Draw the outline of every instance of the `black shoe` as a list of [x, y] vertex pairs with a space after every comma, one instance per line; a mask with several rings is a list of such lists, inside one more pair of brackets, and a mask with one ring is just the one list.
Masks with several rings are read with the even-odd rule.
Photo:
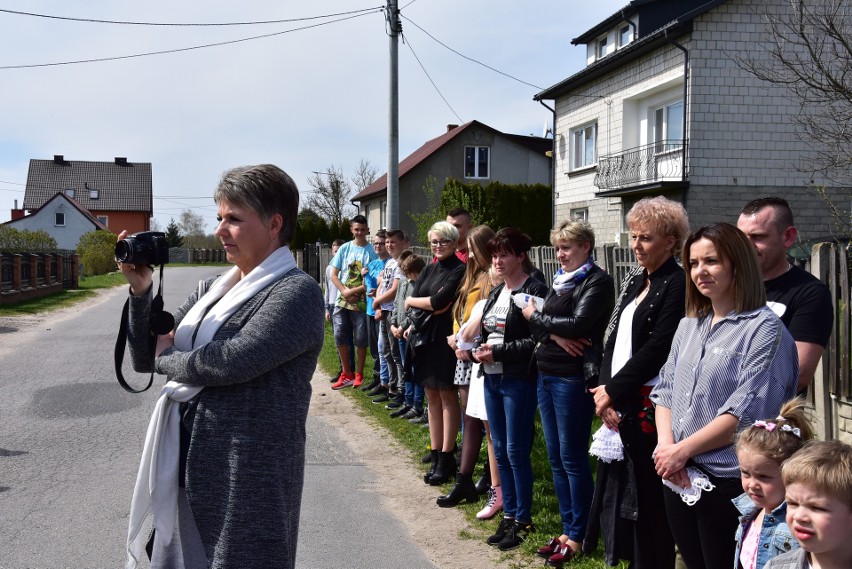
[[497, 544], [499, 549], [502, 551], [506, 551], [514, 549], [520, 546], [531, 533], [535, 532], [535, 528], [532, 523], [523, 523], [515, 520], [513, 524], [508, 530], [503, 539]]
[[389, 394], [385, 391], [376, 398], [371, 401], [375, 404], [378, 404], [383, 403], [390, 400], [390, 398]]
[[435, 472], [437, 468], [439, 460], [440, 451], [434, 450], [430, 450], [430, 459], [431, 465], [429, 470], [423, 475], [424, 483], [429, 484], [431, 477]]
[[412, 410], [412, 408], [408, 406], [402, 406], [391, 413], [390, 416], [392, 418], [400, 418], [405, 416], [408, 412]]
[[380, 379], [374, 379], [373, 381], [368, 384], [366, 384], [362, 385], [360, 389], [366, 392], [372, 391], [372, 390], [377, 388], [377, 387], [381, 386], [381, 382]]
[[418, 420], [423, 411], [418, 411], [412, 407], [409, 407], [409, 411], [399, 418], [405, 419], [410, 421], [413, 419], [418, 419]]
[[429, 484], [433, 486], [439, 486], [453, 479], [457, 471], [457, 465], [452, 452], [439, 452], [438, 465], [429, 480]]
[[491, 474], [489, 461], [486, 459], [485, 463], [484, 463], [482, 476], [478, 479], [475, 485], [477, 493], [480, 495], [485, 494], [490, 490], [491, 484]]
[[416, 424], [420, 424], [424, 421], [424, 417], [427, 422], [428, 425], [428, 419], [427, 414], [425, 410], [421, 410], [418, 416], [409, 420], [410, 423]]
[[422, 456], [421, 459], [421, 463], [426, 464], [430, 464], [432, 461], [432, 455], [431, 451]]
[[419, 421], [419, 423], [420, 427], [424, 429], [428, 429], [429, 427], [428, 413], [424, 411]]
[[380, 384], [379, 385], [372, 389], [366, 392], [366, 396], [369, 397], [375, 397], [386, 391], [386, 388]]
[[506, 536], [510, 528], [514, 526], [515, 520], [511, 518], [502, 517], [500, 522], [494, 534], [486, 539], [487, 544], [493, 546], [497, 546]]
[[475, 486], [473, 483], [471, 475], [466, 475], [460, 473], [456, 474], [455, 484], [448, 494], [439, 496], [436, 501], [438, 506], [444, 508], [454, 507], [464, 500], [470, 503], [477, 501], [478, 497]]
[[406, 407], [403, 395], [396, 394], [391, 401], [386, 407], [388, 409], [398, 409], [404, 407]]

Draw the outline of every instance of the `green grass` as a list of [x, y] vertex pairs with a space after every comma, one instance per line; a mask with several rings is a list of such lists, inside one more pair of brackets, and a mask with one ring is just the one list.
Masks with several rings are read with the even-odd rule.
[[[533, 520], [538, 532], [522, 546], [520, 560], [514, 553], [505, 555], [513, 567], [542, 566], [542, 560], [534, 552], [553, 536], [561, 533], [561, 521], [553, 486], [550, 465], [545, 448], [540, 422], [537, 416], [535, 424], [535, 438], [532, 454], [532, 462], [534, 475], [533, 504]], [[429, 431], [416, 425], [390, 418], [389, 413], [382, 405], [373, 405], [361, 390], [346, 389], [341, 392], [351, 398], [362, 414], [370, 418], [387, 431], [409, 452], [410, 459], [419, 466], [421, 456], [429, 450]], [[492, 533], [498, 522], [498, 518], [483, 522], [474, 517], [483, 504], [461, 504], [456, 508], [466, 515], [472, 527], [459, 529], [458, 537], [481, 542]], [[319, 361], [320, 369], [330, 377], [340, 367], [330, 325], [327, 324], [324, 344]], [[602, 545], [595, 554], [578, 558], [565, 566], [578, 569], [599, 569], [608, 567], [603, 560]], [[473, 479], [480, 476], [486, 453], [484, 443]], [[365, 369], [372, 370], [372, 360], [368, 354]], [[452, 487], [450, 483], [441, 488], [444, 493]], [[601, 424], [596, 417], [592, 432]], [[618, 567], [627, 568], [627, 562], [622, 562]], [[422, 507], [438, 507], [431, 504], [426, 504]]]

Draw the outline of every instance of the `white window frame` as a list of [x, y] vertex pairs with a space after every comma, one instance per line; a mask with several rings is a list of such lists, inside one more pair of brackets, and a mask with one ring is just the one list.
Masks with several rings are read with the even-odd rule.
[[[464, 148], [464, 159], [463, 168], [464, 178], [469, 179], [486, 179], [490, 178], [491, 168], [490, 169], [491, 157], [490, 146], [472, 145], [466, 145]], [[474, 152], [473, 169], [473, 175], [468, 175], [468, 153], [470, 149]], [[486, 172], [480, 172], [481, 158], [480, 154], [483, 150], [487, 153], [485, 163]]]
[[387, 209], [387, 201], [380, 201], [379, 219], [379, 227], [382, 229], [386, 229]]
[[580, 219], [588, 222], [589, 216], [589, 210], [587, 206], [583, 208], [574, 208], [570, 210], [569, 214], [570, 220], [575, 220]]
[[65, 213], [57, 210], [54, 214], [54, 226], [59, 227], [65, 227]]
[[[577, 171], [596, 166], [598, 158], [597, 147], [597, 122], [593, 122], [575, 128], [570, 130], [570, 166], [569, 171]], [[588, 155], [589, 147], [588, 146], [591, 141], [592, 149], [591, 147], [592, 157]]]
[[604, 35], [604, 36], [598, 38], [595, 43], [595, 47], [596, 59], [601, 59], [607, 55], [608, 51], [608, 36]]
[[93, 200], [95, 200], [99, 199], [99, 190], [95, 189], [90, 189], [89, 192], [89, 198]]
[[[683, 99], [667, 102], [666, 104], [655, 106], [652, 111], [650, 124], [652, 132], [649, 137], [655, 144], [655, 152], [659, 154], [673, 151], [680, 150], [680, 143], [677, 148], [672, 148], [665, 141], [680, 141], [681, 145], [684, 139], [683, 132], [683, 114], [684, 110]], [[678, 106], [681, 112], [676, 116], [673, 122], [671, 118], [671, 111]], [[676, 131], [674, 137], [670, 136], [671, 125], [676, 125]]]
[[364, 205], [364, 211], [363, 215], [367, 220], [368, 228], [370, 224], [370, 204], [368, 203]]
[[68, 188], [64, 190], [64, 194], [68, 197], [72, 198], [72, 200], [75, 196], [75, 190], [72, 188]]
[[[617, 33], [619, 48], [621, 48], [629, 44], [633, 39], [633, 34], [631, 25], [627, 23], [617, 29]], [[626, 41], [625, 39], [625, 30], [627, 31]]]

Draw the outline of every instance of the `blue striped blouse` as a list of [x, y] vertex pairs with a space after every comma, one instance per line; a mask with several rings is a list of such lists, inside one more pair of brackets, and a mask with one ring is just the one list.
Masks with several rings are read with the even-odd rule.
[[[724, 413], [729, 413], [739, 419], [738, 431], [758, 420], [777, 416], [781, 405], [796, 394], [798, 363], [795, 342], [778, 317], [766, 306], [756, 310], [737, 314], [731, 313], [711, 327], [712, 314], [701, 319], [687, 317], [681, 320], [666, 363], [660, 372], [660, 380], [651, 394], [651, 401], [671, 410], [673, 439], [678, 442], [690, 436]], [[739, 477], [739, 467], [733, 443], [692, 457], [692, 461], [711, 475], [732, 478]]]

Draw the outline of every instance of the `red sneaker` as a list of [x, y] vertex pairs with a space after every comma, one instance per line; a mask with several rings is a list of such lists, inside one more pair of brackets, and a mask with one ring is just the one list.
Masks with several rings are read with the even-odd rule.
[[354, 388], [358, 388], [362, 386], [363, 384], [363, 374], [359, 373], [355, 373], [355, 376], [353, 386]]
[[352, 386], [355, 381], [354, 375], [348, 375], [342, 372], [338, 379], [339, 380], [330, 387], [334, 390], [339, 390], [347, 387]]

